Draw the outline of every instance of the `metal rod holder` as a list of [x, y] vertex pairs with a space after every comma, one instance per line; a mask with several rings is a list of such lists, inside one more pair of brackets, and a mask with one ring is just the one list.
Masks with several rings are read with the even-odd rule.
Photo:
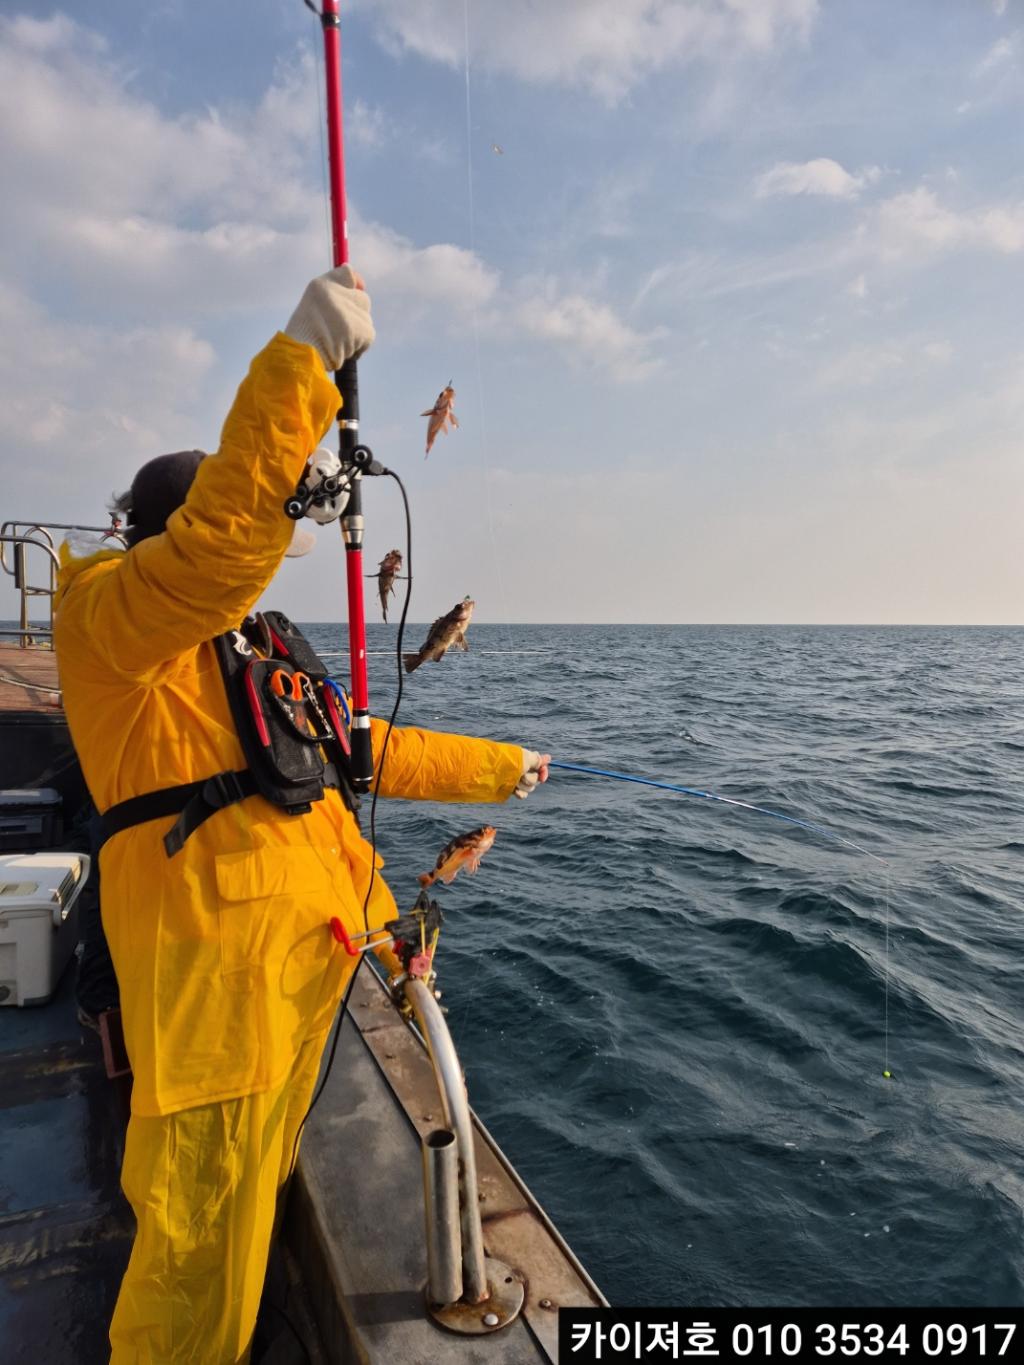
[[478, 1195], [474, 1140], [467, 1094], [461, 1068], [445, 1019], [433, 994], [421, 979], [411, 978], [404, 985], [405, 992], [427, 1044], [437, 1077], [446, 1126], [453, 1131], [457, 1140], [460, 1177], [463, 1291], [462, 1297], [470, 1303], [479, 1303], [488, 1296]]
[[458, 1144], [454, 1133], [443, 1128], [430, 1133], [422, 1142], [428, 1272], [427, 1297], [430, 1305], [448, 1305], [460, 1300], [463, 1291], [459, 1197]]
[[[424, 1145], [424, 1161], [428, 1254], [427, 1307], [435, 1321], [454, 1332], [469, 1335], [488, 1335], [508, 1326], [521, 1312], [525, 1299], [525, 1285], [520, 1274], [494, 1257], [485, 1257], [479, 1202], [474, 1133], [463, 1073], [443, 1013], [433, 993], [423, 980], [414, 977], [404, 980], [404, 994], [429, 1049], [447, 1130], [430, 1134]], [[460, 1280], [460, 1293], [453, 1299], [446, 1298]], [[456, 1168], [454, 1178], [449, 1172], [453, 1161]]]

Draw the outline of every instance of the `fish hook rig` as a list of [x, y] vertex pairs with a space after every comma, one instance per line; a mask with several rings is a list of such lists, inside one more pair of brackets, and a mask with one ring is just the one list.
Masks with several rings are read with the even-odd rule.
[[[433, 962], [444, 916], [437, 901], [430, 899], [425, 887], [420, 892], [411, 910], [397, 919], [385, 923], [381, 928], [360, 933], [349, 934], [339, 917], [331, 917], [330, 926], [334, 939], [342, 945], [349, 956], [356, 957], [385, 946], [391, 946], [402, 970], [391, 975], [388, 981], [388, 988], [394, 1003], [404, 1017], [411, 1018], [412, 1012], [403, 989], [406, 982], [413, 979], [422, 981], [438, 1000], [441, 993], [435, 990], [436, 977]], [[389, 937], [378, 938], [383, 933]]]
[[392, 936], [394, 951], [403, 969], [389, 978], [388, 987], [393, 1001], [401, 1014], [408, 1019], [412, 1017], [413, 1011], [404, 988], [408, 980], [421, 980], [437, 1001], [442, 994], [436, 988], [436, 973], [433, 962], [444, 917], [437, 901], [429, 898], [426, 889], [422, 889], [409, 913], [387, 923], [385, 928]]

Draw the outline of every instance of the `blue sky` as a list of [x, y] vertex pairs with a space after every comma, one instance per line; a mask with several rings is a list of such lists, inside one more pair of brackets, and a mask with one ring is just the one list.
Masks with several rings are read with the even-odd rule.
[[[360, 369], [364, 432], [383, 460], [408, 480], [417, 553], [413, 619], [431, 619], [470, 591], [481, 621], [1024, 622], [1022, 423], [1024, 419], [1024, 167], [1020, 161], [1024, 9], [1019, 0], [839, 4], [811, 0], [353, 0], [342, 12], [352, 254], [372, 292], [379, 341]], [[5, 515], [95, 522], [141, 461], [167, 448], [211, 448], [249, 358], [287, 318], [307, 279], [328, 265], [320, 134], [319, 24], [299, 0], [254, 0], [244, 5], [84, 0], [61, 9], [0, 3], [0, 317], [0, 435]], [[282, 570], [273, 600], [298, 619], [338, 619], [344, 612], [338, 537], [323, 531], [315, 554]], [[366, 489], [368, 560], [402, 541], [401, 508], [391, 483]], [[423, 461], [423, 410], [451, 376], [461, 425]]]

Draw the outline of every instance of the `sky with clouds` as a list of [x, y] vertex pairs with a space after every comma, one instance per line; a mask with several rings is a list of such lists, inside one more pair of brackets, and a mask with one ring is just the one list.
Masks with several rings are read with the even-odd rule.
[[[480, 621], [1024, 623], [1024, 327], [1023, 0], [551, 0], [344, 0], [342, 31], [352, 258], [368, 278], [379, 340], [360, 368], [364, 436], [410, 488], [416, 559], [412, 620], [429, 620], [470, 592]], [[212, 448], [248, 359], [285, 323], [308, 278], [329, 266], [323, 173], [320, 26], [300, 0], [198, 5], [187, 0], [78, 0], [59, 9], [0, 0], [0, 448], [3, 517], [104, 524], [107, 502], [144, 460], [167, 449]], [[328, 527], [310, 558], [284, 566], [273, 602], [301, 621], [344, 616], [341, 538]], [[402, 545], [404, 524], [396, 488], [386, 479], [366, 487], [367, 559]], [[451, 377], [461, 426], [423, 459], [423, 410]], [[14, 615], [14, 594], [2, 587], [0, 616]]]

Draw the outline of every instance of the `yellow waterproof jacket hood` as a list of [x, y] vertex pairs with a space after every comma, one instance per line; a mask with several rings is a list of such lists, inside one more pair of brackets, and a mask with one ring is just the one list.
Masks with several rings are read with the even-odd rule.
[[[101, 852], [102, 914], [121, 990], [125, 1036], [134, 1072], [133, 1111], [153, 1115], [269, 1089], [280, 1083], [303, 1041], [327, 1029], [353, 962], [335, 945], [327, 924], [337, 913], [351, 930], [362, 929], [361, 907], [370, 878], [371, 851], [336, 791], [329, 790], [307, 815], [293, 817], [257, 796], [218, 812], [196, 831], [172, 860], [160, 842], [174, 819], [151, 821], [114, 836]], [[129, 797], [246, 766], [211, 640], [238, 625], [268, 586], [289, 544], [292, 526], [281, 510], [340, 405], [339, 395], [314, 350], [279, 334], [253, 362], [225, 424], [219, 451], [202, 462], [186, 503], [169, 518], [166, 530], [131, 549], [63, 557], [54, 632], [65, 710], [90, 792], [100, 812]], [[522, 771], [520, 747], [414, 729], [393, 731], [381, 785], [381, 795], [448, 801], [497, 801], [510, 795]], [[397, 912], [393, 896], [378, 875], [370, 900], [370, 923], [377, 926]], [[378, 760], [384, 725], [373, 721], [374, 758]]]

